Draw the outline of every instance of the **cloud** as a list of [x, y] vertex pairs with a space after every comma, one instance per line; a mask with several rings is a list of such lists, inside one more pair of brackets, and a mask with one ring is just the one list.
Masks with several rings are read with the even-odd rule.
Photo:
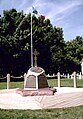
[[83, 38], [83, 25], [82, 27], [78, 27], [77, 30], [73, 29], [69, 30], [64, 29], [64, 38], [67, 42], [68, 41], [72, 40], [76, 38], [76, 36], [82, 36]]
[[28, 7], [29, 9], [29, 7], [33, 2], [35, 0], [1, 0], [0, 3], [0, 12], [2, 15], [3, 10], [8, 10], [14, 8], [18, 9], [16, 10], [19, 11], [23, 11], [21, 10], [25, 11]]
[[[62, 20], [66, 19], [72, 15], [70, 14], [72, 14], [78, 10], [79, 5], [83, 5], [83, 1], [81, 0], [77, 1], [79, 0], [75, 0], [71, 1], [73, 0], [70, 0], [66, 1], [68, 0], [63, 0], [63, 1], [62, 3], [61, 0], [59, 0], [61, 2], [57, 2], [59, 1], [57, 0], [56, 1], [54, 0], [41, 0], [43, 1], [39, 0], [34, 0], [32, 4], [32, 6], [33, 6], [37, 9], [40, 14], [44, 14], [46, 17], [46, 18], [50, 19], [54, 26], [55, 25], [57, 24], [57, 25], [61, 24], [60, 25], [63, 23]], [[26, 12], [30, 11], [30, 9], [29, 7], [27, 10], [24, 11]]]
[[[79, 1], [73, 1], [72, 3], [71, 1], [65, 2], [64, 4], [60, 5], [58, 4], [56, 8], [53, 7], [52, 5], [52, 9], [51, 12], [48, 13], [48, 16], [46, 17], [51, 18], [52, 21], [53, 21], [53, 18], [55, 22], [58, 22], [64, 19], [64, 18], [66, 18], [75, 12], [74, 12], [78, 10], [79, 5], [83, 5], [83, 2], [79, 0]], [[52, 13], [53, 13], [53, 14]], [[55, 18], [55, 19], [54, 18]]]

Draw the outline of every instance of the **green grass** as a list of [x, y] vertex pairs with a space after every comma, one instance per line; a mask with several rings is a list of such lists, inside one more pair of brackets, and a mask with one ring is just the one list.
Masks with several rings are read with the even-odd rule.
[[[61, 87], [73, 87], [73, 79], [61, 79]], [[10, 82], [10, 88], [23, 88], [24, 84], [24, 82], [22, 81], [18, 81], [20, 82]], [[58, 86], [58, 82], [57, 79], [48, 79], [48, 82], [49, 86], [53, 87], [57, 87]], [[78, 78], [77, 83], [77, 87], [79, 88], [83, 88], [83, 80], [79, 80]], [[6, 89], [7, 87], [7, 86], [6, 82], [0, 82], [0, 89]]]
[[[61, 79], [61, 87], [74, 87], [73, 83], [73, 79]], [[58, 80], [56, 79], [49, 79], [48, 82], [49, 86], [56, 87], [58, 86]], [[77, 87], [79, 88], [83, 88], [83, 80], [81, 80], [77, 79]]]
[[[11, 89], [16, 88], [23, 88], [23, 84], [24, 86], [23, 82], [10, 82], [10, 87]], [[7, 83], [5, 82], [0, 82], [0, 89], [6, 89], [7, 87]]]
[[83, 119], [83, 106], [79, 106], [79, 107], [66, 108], [56, 109], [50, 109], [36, 110], [2, 110], [1, 108], [0, 113], [0, 119]]

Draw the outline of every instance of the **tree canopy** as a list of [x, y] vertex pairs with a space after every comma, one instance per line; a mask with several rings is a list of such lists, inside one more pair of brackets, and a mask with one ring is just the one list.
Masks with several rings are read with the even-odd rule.
[[[43, 20], [39, 17], [37, 18], [34, 14], [32, 17], [32, 26], [33, 26], [32, 30], [33, 44], [33, 50], [36, 49], [37, 49], [40, 54], [38, 56], [38, 66], [39, 66], [45, 69], [46, 73], [56, 73], [59, 71], [63, 73], [73, 73], [71, 72], [76, 71], [80, 72], [81, 68], [80, 67], [80, 62], [83, 56], [83, 38], [79, 36], [78, 36], [74, 39], [71, 41], [66, 42], [64, 39], [63, 34], [63, 29], [52, 25], [50, 20], [49, 19]], [[16, 9], [13, 9], [4, 11], [3, 12], [3, 17], [0, 18], [0, 75], [4, 75], [8, 73], [10, 73], [16, 75], [22, 74], [26, 72], [30, 68], [31, 64], [30, 58], [31, 42], [31, 14], [26, 15], [26, 14], [23, 13], [23, 11], [19, 12], [18, 13]]]

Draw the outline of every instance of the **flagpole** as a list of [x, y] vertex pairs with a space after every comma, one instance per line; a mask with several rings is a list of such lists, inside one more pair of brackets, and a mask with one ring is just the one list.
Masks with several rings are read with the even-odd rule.
[[32, 11], [31, 13], [31, 67], [33, 67], [33, 45], [32, 32]]

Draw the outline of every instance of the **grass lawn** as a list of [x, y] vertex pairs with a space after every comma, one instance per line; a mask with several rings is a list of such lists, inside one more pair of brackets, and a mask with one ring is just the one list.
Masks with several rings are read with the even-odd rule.
[[[61, 87], [74, 87], [73, 80], [74, 79], [61, 79]], [[49, 86], [56, 87], [58, 86], [58, 80], [56, 79], [49, 79], [48, 82]], [[83, 88], [83, 80], [81, 80], [77, 79], [77, 87], [79, 88]]]
[[79, 107], [66, 108], [56, 109], [50, 109], [36, 110], [4, 110], [0, 109], [0, 119], [83, 119], [83, 106], [79, 106]]
[[[23, 84], [24, 86], [23, 82], [10, 82], [10, 88], [13, 88], [11, 89], [16, 88], [23, 88]], [[0, 82], [0, 89], [6, 89], [7, 87], [7, 83], [5, 82]]]
[[[0, 119], [83, 119], [83, 106], [80, 106], [76, 107], [67, 108], [55, 109], [50, 109], [34, 110], [6, 110], [0, 109]], [[61, 79], [61, 86], [68, 87], [68, 86], [71, 87], [69, 86], [73, 87], [73, 80], [69, 79]], [[10, 88], [23, 88], [23, 81], [19, 81], [21, 82], [10, 82], [10, 86], [11, 84]], [[56, 88], [57, 84], [57, 79], [48, 79], [48, 82], [49, 86], [53, 87], [55, 86]], [[77, 80], [77, 87], [83, 88], [83, 80]], [[0, 82], [0, 89], [6, 89], [6, 82]]]

